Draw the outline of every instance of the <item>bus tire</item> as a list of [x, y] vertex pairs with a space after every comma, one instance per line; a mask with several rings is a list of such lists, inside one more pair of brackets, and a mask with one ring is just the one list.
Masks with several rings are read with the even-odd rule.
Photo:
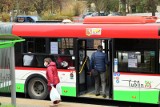
[[38, 99], [43, 100], [47, 98], [48, 94], [48, 90], [46, 81], [42, 78], [38, 77], [35, 77], [31, 79], [30, 80], [28, 83], [28, 94], [30, 97], [30, 98], [34, 99]]

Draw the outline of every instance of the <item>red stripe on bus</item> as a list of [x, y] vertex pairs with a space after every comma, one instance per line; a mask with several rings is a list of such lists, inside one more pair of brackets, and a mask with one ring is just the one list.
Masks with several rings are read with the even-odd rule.
[[130, 75], [143, 76], [160, 76], [160, 74], [152, 74], [140, 73], [131, 73], [123, 72], [119, 72], [121, 76], [122, 75]]
[[[46, 71], [46, 68], [38, 68], [26, 67], [16, 67], [16, 70], [33, 70], [31, 71], [35, 70], [38, 71], [36, 70], [41, 70]], [[73, 69], [58, 69], [58, 72], [73, 72], [74, 71], [75, 73], [75, 70]]]
[[[158, 34], [158, 30], [159, 26], [156, 24], [65, 24], [67, 25], [61, 24], [36, 24], [38, 23], [32, 24], [26, 24], [22, 23], [24, 24], [15, 24], [13, 25], [12, 34], [23, 37], [48, 37], [57, 38], [61, 37], [66, 38], [64, 37], [71, 38], [112, 38], [150, 38], [157, 39], [159, 38]], [[88, 33], [86, 33], [87, 29], [93, 30], [92, 29], [92, 28], [96, 28], [101, 29], [101, 30], [100, 34], [96, 35], [94, 34], [88, 35]]]

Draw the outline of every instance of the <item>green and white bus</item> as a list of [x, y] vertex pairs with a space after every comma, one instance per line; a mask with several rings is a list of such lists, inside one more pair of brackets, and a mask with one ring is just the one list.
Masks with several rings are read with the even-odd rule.
[[[96, 17], [89, 17], [85, 18], [83, 23], [56, 24], [38, 23], [29, 23], [13, 24], [11, 29], [12, 34], [16, 35], [25, 39], [25, 42], [21, 43], [17, 43], [15, 48], [16, 82], [16, 92], [28, 94], [31, 98], [38, 99], [45, 99], [48, 95], [45, 72], [46, 68], [44, 67], [43, 62], [44, 58], [49, 57], [56, 62], [58, 70], [58, 74], [60, 78], [61, 94], [63, 96], [77, 97], [86, 98], [97, 98], [97, 100], [110, 100], [147, 103], [156, 104], [160, 104], [160, 25], [155, 22], [155, 17], [123, 16], [100, 16]], [[90, 58], [92, 53], [96, 51], [98, 45], [103, 45], [103, 50], [107, 55], [109, 62], [106, 71], [107, 82], [106, 86], [107, 88], [106, 93], [107, 97], [105, 99], [101, 96], [95, 96], [94, 91], [94, 77], [87, 75], [89, 71], [89, 64]], [[28, 64], [24, 64], [27, 58]]]

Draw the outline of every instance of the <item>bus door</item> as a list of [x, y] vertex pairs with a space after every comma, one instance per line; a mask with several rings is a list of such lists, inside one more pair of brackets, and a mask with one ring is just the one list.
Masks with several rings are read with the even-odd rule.
[[[103, 52], [107, 54], [107, 58], [109, 62], [111, 62], [110, 58], [112, 58], [112, 53], [110, 49], [110, 44], [111, 46], [110, 40], [106, 39], [107, 40], [97, 39], [77, 39], [77, 48], [76, 52], [77, 56], [76, 55], [77, 59], [76, 63], [77, 67], [77, 95], [80, 97], [98, 98], [103, 98], [103, 96], [102, 95], [98, 96], [95, 96], [95, 84], [94, 80], [95, 80], [93, 76], [92, 75], [88, 75], [90, 71], [89, 72], [90, 61], [92, 53], [93, 53], [97, 51], [97, 47], [98, 45], [102, 45], [103, 47]], [[112, 78], [108, 78], [111, 77], [112, 77], [111, 71], [109, 70], [112, 70], [111, 64], [110, 63], [107, 67], [106, 72], [106, 93], [107, 97], [105, 98], [110, 98], [111, 94], [110, 94], [112, 90]]]
[[86, 40], [82, 40], [81, 39], [77, 40], [77, 59], [76, 64], [77, 62], [76, 66], [77, 64], [77, 71], [78, 71], [77, 75], [78, 77], [77, 81], [78, 85], [77, 83], [78, 87], [77, 85], [78, 89], [78, 94], [80, 95], [86, 91], [87, 89], [87, 84], [86, 79], [87, 81], [86, 77], [87, 78], [86, 76], [87, 72], [86, 73], [87, 68], [86, 67], [86, 63], [88, 59], [86, 53]]

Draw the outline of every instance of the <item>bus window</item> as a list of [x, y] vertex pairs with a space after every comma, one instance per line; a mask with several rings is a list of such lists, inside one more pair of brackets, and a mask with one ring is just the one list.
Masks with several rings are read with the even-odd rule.
[[57, 68], [62, 69], [73, 68], [74, 66], [74, 59], [72, 55], [74, 54], [73, 51], [73, 38], [59, 38], [55, 39], [56, 38], [50, 40], [50, 53], [53, 54], [58, 54], [53, 56], [55, 56], [55, 58], [57, 66]]
[[22, 47], [23, 51], [22, 49], [23, 53], [27, 53], [29, 50], [29, 48], [32, 48], [34, 52], [34, 39], [32, 38], [26, 38], [26, 40], [27, 41], [23, 42], [23, 47], [22, 45], [23, 49]]
[[[23, 44], [23, 66], [35, 66], [39, 65], [43, 66], [42, 65], [38, 63], [41, 63], [39, 59], [41, 58], [35, 56], [37, 55], [35, 54], [46, 53], [45, 50], [45, 39], [43, 38], [26, 38], [26, 40]], [[41, 60], [42, 62], [44, 61], [42, 60]]]
[[74, 67], [74, 59], [73, 61], [71, 56], [55, 56], [57, 67], [57, 68], [62, 69], [66, 69], [72, 67]]
[[23, 65], [26, 66], [33, 66], [33, 62], [34, 56], [30, 50], [27, 55], [26, 53], [23, 57]]
[[73, 55], [73, 38], [59, 38], [57, 39], [58, 45], [58, 54], [65, 55]]
[[27, 45], [26, 52], [33, 52], [34, 46], [34, 42], [32, 41], [27, 41]]
[[117, 51], [118, 53], [119, 69], [118, 67], [119, 71], [127, 71], [140, 72], [144, 72], [153, 73], [155, 70], [155, 51], [145, 51], [141, 52], [137, 51]]
[[[117, 39], [115, 40], [116, 58], [118, 58], [118, 71], [127, 72], [142, 72], [151, 73], [155, 73], [156, 69], [155, 63], [156, 61], [156, 51], [155, 49], [156, 45], [156, 41], [154, 40], [145, 40], [127, 39]], [[151, 44], [153, 45], [150, 45]]]
[[35, 53], [46, 53], [45, 48], [46, 48], [45, 45], [45, 38], [37, 38], [37, 40], [36, 38], [34, 42], [35, 46]]
[[99, 44], [104, 45], [102, 41], [104, 40], [98, 40], [94, 39], [96, 40], [92, 39], [88, 39], [87, 42], [87, 49], [97, 49], [98, 45], [101, 45]]
[[73, 38], [25, 38], [26, 40], [23, 44], [23, 56], [22, 61], [23, 59], [23, 64], [21, 65], [25, 66], [40, 67], [44, 67], [44, 65], [43, 63], [45, 58], [49, 57], [57, 64], [57, 68], [62, 69], [74, 68], [74, 61], [75, 59], [73, 55]]
[[21, 50], [22, 52], [21, 47], [21, 43], [16, 43], [15, 46], [15, 65], [18, 66], [22, 66], [22, 59]]
[[[50, 59], [51, 57], [52, 61], [56, 62], [55, 57], [53, 55], [41, 54], [36, 54], [35, 57], [36, 58], [35, 62], [37, 67], [44, 67], [44, 59], [49, 57]], [[36, 61], [37, 61], [37, 62], [36, 63]]]
[[26, 66], [33, 66], [34, 54], [33, 56], [34, 42], [30, 41], [27, 41], [27, 49], [25, 50], [27, 50], [26, 54], [23, 55], [23, 65]]
[[51, 39], [50, 42], [50, 53], [52, 54], [67, 55], [73, 55], [73, 38], [59, 38], [55, 39]]
[[23, 52], [26, 53], [30, 50], [29, 49], [33, 48], [32, 49], [33, 53], [46, 53], [45, 48], [46, 48], [45, 45], [45, 38], [25, 38], [26, 40], [23, 44]]

